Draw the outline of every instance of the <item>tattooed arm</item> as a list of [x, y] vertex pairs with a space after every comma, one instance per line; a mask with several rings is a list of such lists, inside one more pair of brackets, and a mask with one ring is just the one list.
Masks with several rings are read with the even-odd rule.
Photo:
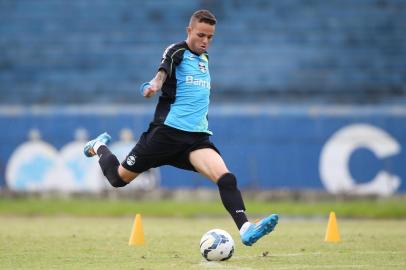
[[167, 74], [163, 69], [159, 70], [154, 78], [150, 81], [148, 86], [144, 88], [144, 96], [148, 98], [154, 96], [156, 92], [160, 90], [167, 77]]

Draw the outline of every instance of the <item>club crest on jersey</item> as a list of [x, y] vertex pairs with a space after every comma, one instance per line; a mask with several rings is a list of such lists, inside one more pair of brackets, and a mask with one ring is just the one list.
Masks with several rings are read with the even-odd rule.
[[203, 62], [199, 62], [199, 68], [202, 73], [206, 73], [207, 72], [207, 68], [205, 64]]

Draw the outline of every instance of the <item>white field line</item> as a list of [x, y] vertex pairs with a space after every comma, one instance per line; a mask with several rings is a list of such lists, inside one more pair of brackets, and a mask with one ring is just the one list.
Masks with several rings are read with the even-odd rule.
[[225, 263], [220, 262], [216, 262], [212, 261], [208, 262], [209, 261], [202, 260], [199, 265], [199, 266], [207, 268], [214, 268], [223, 269], [240, 270], [254, 270], [253, 268], [243, 267], [234, 266], [228, 265], [223, 264]]
[[[285, 257], [304, 256], [314, 256], [330, 254], [344, 254], [346, 253], [338, 252], [299, 252], [297, 253], [270, 253], [266, 256], [269, 257]], [[406, 257], [406, 251], [351, 251], [351, 254], [394, 254], [392, 255], [401, 254], [405, 254]], [[237, 259], [253, 258], [251, 257], [253, 256], [235, 256], [232, 258]]]
[[[377, 265], [361, 264], [357, 265], [357, 264], [346, 265], [334, 264], [327, 264], [321, 265], [313, 264], [305, 265], [301, 264], [299, 265], [291, 265], [287, 267], [283, 266], [279, 267], [274, 265], [272, 266], [272, 270], [276, 270], [305, 269], [368, 269]], [[210, 262], [202, 260], [199, 265], [201, 267], [217, 269], [244, 270], [254, 270], [255, 268], [233, 266], [231, 265], [227, 265], [221, 262]], [[329, 254], [343, 254], [336, 252], [301, 252], [299, 253], [271, 253], [266, 257], [283, 257], [306, 256], [317, 256]], [[353, 251], [350, 253], [355, 254], [405, 254], [406, 256], [406, 251]], [[239, 260], [252, 259], [254, 256], [235, 256], [230, 260]], [[385, 264], [385, 267], [405, 267], [406, 270], [406, 263], [404, 264], [390, 264], [392, 265]]]
[[[375, 265], [369, 264], [355, 265], [337, 265], [332, 264], [328, 265], [305, 265], [302, 264], [298, 265], [284, 266], [280, 267], [276, 266], [272, 266], [272, 270], [279, 270], [310, 269], [369, 269], [377, 266]], [[381, 266], [386, 268], [391, 267], [399, 267], [399, 269], [403, 269], [406, 265], [406, 264], [393, 264], [389, 265], [386, 264]]]
[[302, 265], [294, 265], [287, 267], [277, 267], [274, 266], [273, 265], [272, 270], [283, 270], [302, 269], [316, 269], [314, 268], [327, 269], [331, 268], [334, 269], [340, 269], [340, 268], [345, 269], [349, 269], [353, 268], [356, 269], [365, 268], [367, 269], [373, 266], [371, 265], [306, 265], [300, 264]]

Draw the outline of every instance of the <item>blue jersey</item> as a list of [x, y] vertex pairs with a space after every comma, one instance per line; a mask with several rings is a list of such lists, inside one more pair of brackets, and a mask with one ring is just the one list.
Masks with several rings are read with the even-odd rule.
[[179, 43], [171, 45], [165, 51], [159, 69], [164, 70], [167, 74], [167, 78], [162, 87], [154, 118], [154, 123], [159, 124], [163, 124], [178, 129], [190, 132], [202, 132], [212, 134], [208, 127], [208, 111], [210, 91], [210, 77], [208, 63], [209, 58], [207, 52], [200, 55], [195, 54], [188, 48], [187, 43], [184, 41]]

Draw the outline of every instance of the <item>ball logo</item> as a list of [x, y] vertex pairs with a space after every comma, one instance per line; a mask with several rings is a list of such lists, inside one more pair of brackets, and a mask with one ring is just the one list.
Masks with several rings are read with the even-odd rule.
[[131, 155], [129, 156], [128, 157], [126, 161], [129, 166], [131, 166], [135, 164], [136, 157]]

